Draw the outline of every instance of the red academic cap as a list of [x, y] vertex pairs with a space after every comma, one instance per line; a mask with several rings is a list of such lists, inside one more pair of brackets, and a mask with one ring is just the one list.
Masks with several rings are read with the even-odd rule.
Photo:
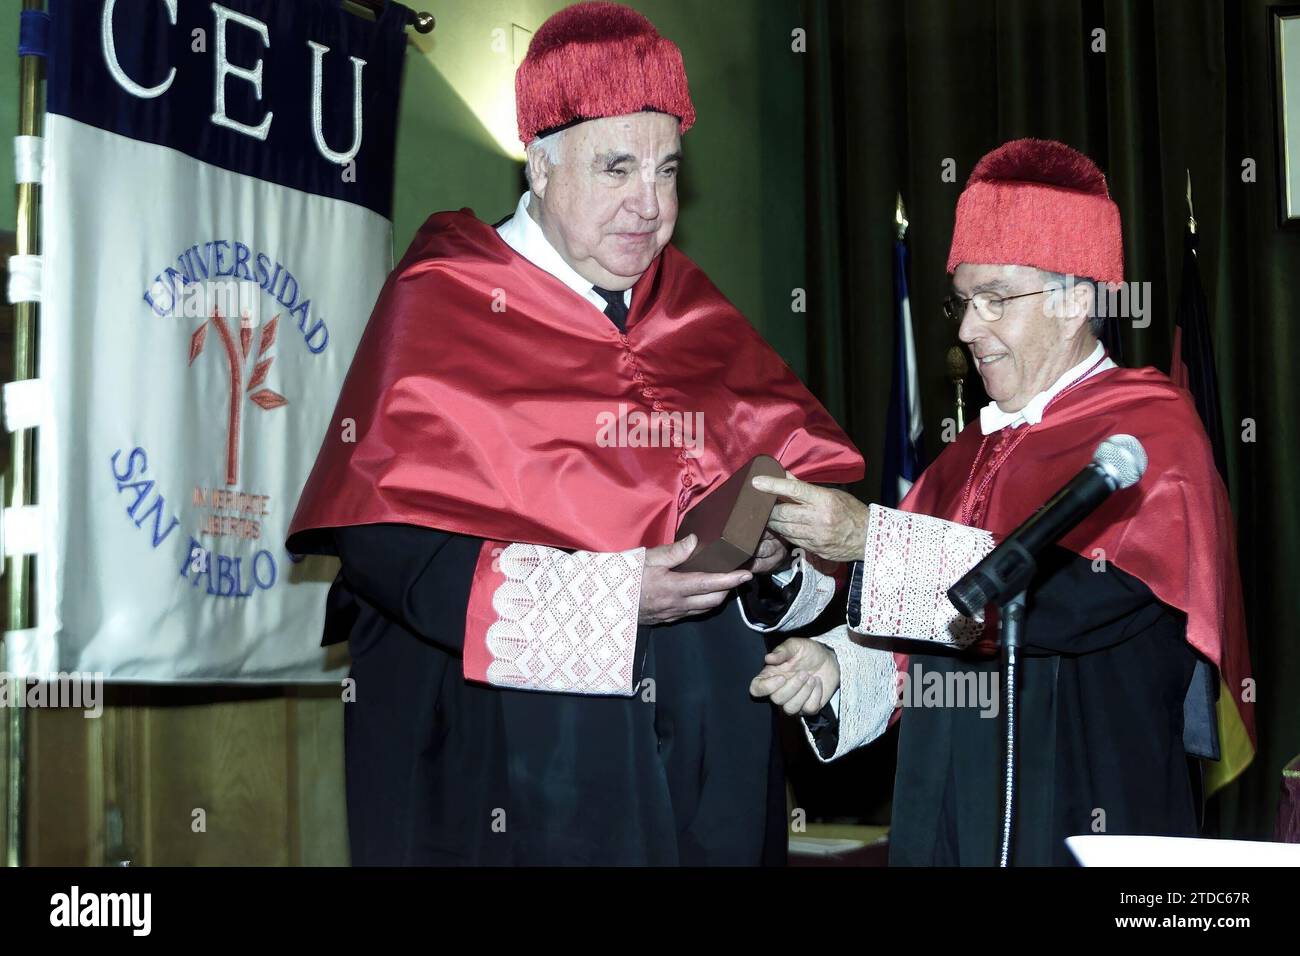
[[1114, 283], [1123, 282], [1123, 247], [1119, 209], [1109, 196], [1105, 176], [1091, 159], [1073, 148], [1055, 141], [1028, 138], [1011, 141], [984, 156], [978, 163], [958, 201], [947, 271], [951, 273], [962, 263], [1025, 265], [1072, 276]]
[[677, 116], [683, 134], [694, 124], [695, 116], [680, 50], [673, 42], [661, 36], [647, 18], [624, 5], [608, 2], [577, 3], [554, 14], [538, 29], [515, 76], [519, 138], [525, 145], [538, 136], [587, 120], [649, 110]]

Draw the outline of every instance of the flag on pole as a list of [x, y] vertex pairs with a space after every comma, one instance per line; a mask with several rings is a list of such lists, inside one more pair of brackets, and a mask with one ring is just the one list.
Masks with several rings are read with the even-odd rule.
[[1196, 251], [1198, 235], [1188, 229], [1184, 236], [1183, 274], [1175, 325], [1170, 376], [1176, 384], [1189, 390], [1211, 443], [1217, 468], [1226, 485], [1228, 480], [1219, 395], [1208, 313], [1208, 305], [1200, 277]]
[[895, 310], [893, 362], [883, 464], [881, 504], [895, 508], [908, 492], [923, 468], [923, 424], [908, 289], [908, 272], [909, 254], [905, 239], [907, 224], [900, 195], [896, 208], [897, 237], [893, 245]]
[[[1197, 237], [1194, 218], [1189, 218], [1189, 227], [1185, 234], [1182, 279], [1174, 333], [1170, 372], [1173, 381], [1190, 392], [1211, 444], [1217, 468], [1226, 485], [1227, 477], [1224, 437], [1207, 303], [1196, 255]], [[1236, 778], [1253, 759], [1255, 752], [1253, 722], [1239, 704], [1242, 678], [1248, 673], [1249, 662], [1225, 660], [1218, 676], [1216, 715], [1217, 740], [1208, 735], [1203, 752], [1218, 759], [1206, 765], [1205, 782], [1206, 792], [1209, 796]], [[1202, 694], [1212, 698], [1215, 691], [1215, 676], [1208, 662], [1199, 661], [1193, 679], [1193, 693], [1199, 684]]]

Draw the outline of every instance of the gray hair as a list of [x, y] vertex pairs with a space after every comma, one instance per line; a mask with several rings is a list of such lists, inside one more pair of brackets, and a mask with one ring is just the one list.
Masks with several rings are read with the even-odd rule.
[[1087, 286], [1092, 290], [1091, 305], [1088, 320], [1090, 333], [1096, 338], [1100, 338], [1104, 330], [1106, 316], [1104, 311], [1098, 308], [1101, 292], [1098, 282], [1092, 278], [1061, 274], [1046, 270], [1038, 269], [1045, 285], [1052, 285], [1064, 291], [1072, 286]]
[[[561, 129], [541, 137], [537, 137], [528, 144], [525, 151], [526, 157], [531, 157], [534, 151], [541, 151], [550, 166], [560, 165], [562, 145], [565, 129]], [[531, 190], [532, 184], [532, 175], [529, 163], [525, 162], [525, 176]]]

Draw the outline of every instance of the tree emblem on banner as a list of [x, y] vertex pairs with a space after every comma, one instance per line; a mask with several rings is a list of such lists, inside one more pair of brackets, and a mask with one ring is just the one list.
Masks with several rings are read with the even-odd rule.
[[226, 463], [226, 485], [237, 484], [238, 472], [239, 441], [242, 405], [244, 394], [261, 409], [268, 411], [288, 404], [288, 400], [276, 391], [266, 387], [253, 391], [264, 383], [275, 356], [267, 356], [276, 339], [279, 315], [271, 319], [260, 332], [256, 358], [246, 386], [244, 382], [244, 366], [248, 359], [254, 330], [246, 313], [241, 320], [238, 346], [225, 319], [215, 308], [211, 316], [192, 333], [189, 350], [189, 366], [202, 353], [209, 327], [214, 328], [221, 340], [228, 362], [229, 397]]

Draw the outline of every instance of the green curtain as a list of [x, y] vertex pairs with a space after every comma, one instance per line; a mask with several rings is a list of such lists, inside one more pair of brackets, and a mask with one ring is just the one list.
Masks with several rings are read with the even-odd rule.
[[[1300, 231], [1279, 228], [1268, 5], [1260, 0], [906, 0], [805, 0], [808, 46], [807, 116], [809, 380], [868, 456], [868, 475], [857, 491], [868, 500], [877, 494], [890, 371], [892, 292], [890, 247], [896, 193], [902, 193], [910, 223], [912, 312], [921, 378], [927, 449], [932, 458], [941, 448], [942, 420], [954, 414], [943, 355], [956, 338], [938, 311], [947, 287], [945, 264], [957, 196], [978, 157], [1005, 140], [1026, 136], [1060, 139], [1082, 150], [1101, 164], [1123, 215], [1127, 279], [1150, 283], [1149, 326], [1122, 328], [1124, 365], [1169, 368], [1190, 170], [1200, 242], [1200, 266], [1210, 306], [1257, 693], [1258, 752], [1253, 766], [1211, 804], [1211, 829], [1228, 837], [1267, 838], [1272, 830], [1281, 769], [1300, 748], [1300, 641], [1291, 633], [1295, 582], [1300, 582], [1300, 503], [1290, 488], [1300, 457], [1294, 318], [1300, 305]], [[889, 787], [878, 758], [859, 774], [868, 815]], [[973, 371], [967, 398], [968, 416], [985, 401]], [[1242, 441], [1245, 419], [1255, 422], [1255, 441]], [[1253, 160], [1254, 182], [1243, 180], [1245, 161]], [[944, 180], [945, 163], [956, 169], [955, 181]]]

